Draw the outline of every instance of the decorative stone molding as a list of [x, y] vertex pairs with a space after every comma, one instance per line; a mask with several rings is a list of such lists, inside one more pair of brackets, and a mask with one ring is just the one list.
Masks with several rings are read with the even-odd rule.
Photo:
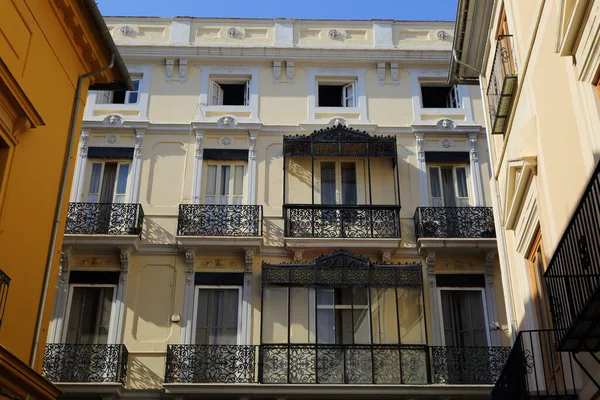
[[114, 135], [110, 135], [105, 138], [106, 143], [113, 144], [117, 142], [117, 137]]
[[436, 286], [435, 271], [436, 253], [434, 251], [430, 251], [427, 253], [426, 260], [426, 264], [427, 280], [430, 288], [435, 288]]
[[68, 247], [64, 247], [61, 252], [60, 256], [59, 269], [59, 284], [66, 284], [68, 280], [67, 276], [70, 269], [71, 260], [72, 256], [72, 250]]
[[142, 146], [144, 134], [144, 130], [140, 129], [136, 129], [135, 134], [134, 156], [134, 158], [139, 159], [141, 158]]
[[279, 61], [273, 61], [273, 83], [279, 84], [280, 83], [281, 73], [281, 62]]
[[328, 124], [329, 127], [335, 126], [337, 125], [348, 126], [347, 120], [345, 118], [341, 117], [336, 117], [332, 119], [331, 119]]
[[390, 69], [391, 81], [393, 86], [398, 86], [399, 82], [399, 78], [398, 63], [391, 63], [390, 65]]
[[171, 83], [173, 78], [174, 66], [174, 59], [166, 59], [165, 72], [165, 79], [167, 83]]
[[293, 254], [293, 261], [296, 262], [301, 262], [303, 259], [303, 251], [301, 250], [295, 250]]
[[133, 29], [127, 25], [125, 25], [120, 28], [120, 33], [124, 36], [129, 36], [133, 34]]
[[225, 117], [221, 117], [217, 122], [217, 126], [222, 127], [235, 127], [237, 124], [237, 122], [234, 117], [230, 116], [223, 116]]
[[246, 248], [245, 251], [245, 259], [244, 272], [252, 274], [254, 258], [255, 254], [254, 250], [250, 248]]
[[199, 131], [196, 131], [196, 135], [195, 154], [195, 158], [198, 159], [203, 159], [203, 132]]
[[255, 132], [251, 132], [249, 138], [249, 159], [251, 160], [255, 160], [256, 158], [257, 138], [257, 133]]
[[121, 272], [127, 273], [129, 270], [130, 265], [130, 261], [131, 249], [127, 248], [124, 248], [120, 249], [120, 268]]
[[380, 86], [384, 86], [385, 85], [386, 71], [386, 64], [384, 63], [377, 63], [378, 79], [378, 83]]
[[383, 264], [384, 263], [390, 263], [391, 261], [391, 252], [388, 250], [383, 250], [385, 251], [381, 251], [381, 256]]
[[415, 134], [416, 138], [416, 150], [418, 162], [419, 161], [425, 162], [424, 140], [424, 138], [423, 134]]
[[289, 84], [293, 84], [294, 82], [294, 65], [295, 63], [290, 61], [286, 61], [286, 82]]
[[498, 251], [493, 250], [486, 253], [484, 270], [486, 281], [488, 287], [494, 287], [493, 272], [493, 267], [495, 263], [497, 252]]
[[241, 33], [238, 29], [234, 27], [230, 27], [227, 31], [227, 35], [231, 38], [235, 38], [239, 37]]
[[446, 148], [450, 148], [453, 147], [453, 142], [451, 140], [445, 139], [446, 140], [442, 141], [442, 147]]
[[336, 40], [341, 39], [342, 35], [341, 34], [338, 30], [334, 29], [330, 29], [328, 33], [329, 36], [332, 40]]
[[228, 137], [223, 137], [220, 141], [221, 144], [227, 146], [231, 144], [232, 142], [232, 140]]
[[204, 269], [239, 269], [239, 263], [234, 260], [228, 260], [215, 259], [203, 261], [199, 263], [199, 268]]
[[178, 70], [179, 76], [179, 80], [182, 84], [186, 82], [187, 80], [187, 59], [179, 59], [179, 72]]
[[114, 127], [121, 127], [123, 124], [123, 118], [120, 116], [116, 114], [111, 114], [104, 118], [103, 122], [105, 126]]
[[195, 262], [196, 250], [192, 248], [187, 248], [189, 249], [186, 249], [185, 257], [186, 267], [186, 274], [190, 274], [194, 273], [195, 267]]
[[88, 150], [88, 145], [89, 131], [85, 130], [83, 130], [81, 134], [80, 141], [79, 156], [82, 158], [87, 158]]
[[474, 162], [478, 162], [477, 142], [477, 134], [471, 134], [473, 135], [469, 135], [470, 153], [470, 160]]
[[443, 30], [441, 30], [437, 32], [437, 38], [442, 41], [444, 41], [448, 39], [449, 38], [449, 34]]
[[467, 270], [481, 270], [481, 267], [479, 265], [464, 261], [460, 260], [455, 260], [447, 262], [438, 265], [439, 270], [454, 270], [458, 271]]
[[453, 129], [454, 129], [456, 125], [455, 124], [452, 120], [444, 118], [444, 119], [439, 120], [436, 125], [438, 127], [437, 128], [446, 130]]
[[111, 258], [103, 257], [87, 257], [80, 259], [76, 262], [73, 265], [79, 269], [120, 269], [120, 263], [116, 260]]

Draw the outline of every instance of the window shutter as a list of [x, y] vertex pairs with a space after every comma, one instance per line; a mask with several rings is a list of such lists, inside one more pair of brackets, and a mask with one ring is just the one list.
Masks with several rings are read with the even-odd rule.
[[441, 184], [440, 169], [437, 167], [429, 167], [430, 185], [430, 189], [431, 205], [434, 207], [443, 207], [443, 203], [442, 194]]
[[111, 92], [109, 91], [98, 91], [97, 94], [96, 100], [96, 104], [110, 104], [111, 102]]
[[469, 195], [468, 191], [467, 180], [466, 167], [456, 167], [455, 170], [456, 178], [456, 183], [457, 205], [462, 207], [469, 206]]
[[223, 103], [223, 91], [219, 84], [213, 81], [212, 83], [211, 96], [211, 105], [222, 105]]
[[342, 98], [342, 103], [344, 107], [355, 107], [355, 82], [346, 85], [344, 85], [342, 93], [343, 99]]
[[245, 94], [244, 105], [246, 105], [246, 106], [250, 104], [250, 81], [248, 80], [245, 85]]

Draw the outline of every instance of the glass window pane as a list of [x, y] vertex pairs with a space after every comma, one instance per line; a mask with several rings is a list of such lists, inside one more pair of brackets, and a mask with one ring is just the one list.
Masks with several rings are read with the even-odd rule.
[[206, 195], [213, 195], [213, 197], [216, 193], [216, 182], [217, 166], [215, 165], [208, 165], [207, 168], [207, 178]]
[[269, 287], [264, 289], [263, 296], [263, 309], [262, 313], [263, 323], [263, 339], [264, 343], [287, 343], [288, 337], [288, 299], [287, 288], [277, 287]]
[[342, 193], [342, 203], [346, 205], [357, 205], [357, 189], [356, 168], [356, 164], [352, 162], [342, 162], [341, 165]]
[[317, 339], [318, 343], [332, 344], [336, 342], [335, 333], [336, 335], [335, 301], [335, 291], [332, 289], [316, 289], [317, 303], [317, 323], [318, 335]]
[[96, 194], [99, 192], [101, 176], [102, 168], [103, 163], [93, 163], [92, 166], [90, 179], [90, 183], [88, 192], [91, 194]]
[[199, 289], [198, 293], [196, 321], [196, 325], [195, 344], [208, 344], [208, 319], [209, 297], [209, 291], [203, 289]]
[[424, 312], [423, 299], [421, 290], [416, 288], [397, 288], [398, 310], [400, 321], [400, 343], [405, 344], [426, 344]]
[[118, 177], [117, 184], [116, 193], [117, 195], [122, 194], [126, 192], [127, 181], [129, 168], [129, 164], [120, 164], [119, 167]]
[[359, 344], [370, 344], [371, 340], [370, 339], [371, 333], [368, 307], [364, 307], [366, 308], [358, 309], [354, 308], [353, 312], [354, 322], [354, 343]]
[[128, 92], [128, 98], [127, 103], [129, 104], [133, 104], [137, 103], [138, 99], [138, 92]]
[[440, 182], [439, 168], [435, 167], [430, 167], [429, 170], [430, 179], [431, 193], [431, 197], [438, 198], [442, 198]]
[[468, 197], [467, 181], [466, 174], [466, 168], [462, 167], [460, 168], [456, 168], [457, 183], [458, 195], [460, 197]]
[[393, 344], [398, 343], [398, 326], [397, 313], [396, 292], [394, 288], [371, 288], [371, 312], [373, 339], [373, 344]]
[[225, 196], [229, 195], [230, 173], [230, 166], [226, 166], [222, 165], [221, 168], [220, 187], [220, 191], [219, 193], [221, 196]]
[[236, 167], [235, 165], [234, 176], [234, 189], [233, 194], [236, 195], [242, 195], [243, 193], [243, 186], [244, 166], [242, 165], [237, 165]]
[[75, 287], [73, 291], [69, 313], [69, 320], [67, 329], [66, 342], [73, 344], [106, 344], [108, 340], [108, 333], [110, 325], [110, 319], [114, 289], [113, 287]]
[[315, 296], [314, 289], [306, 288], [290, 288], [290, 337], [290, 343], [315, 343]]
[[336, 195], [335, 172], [335, 162], [321, 162], [321, 204], [336, 204]]

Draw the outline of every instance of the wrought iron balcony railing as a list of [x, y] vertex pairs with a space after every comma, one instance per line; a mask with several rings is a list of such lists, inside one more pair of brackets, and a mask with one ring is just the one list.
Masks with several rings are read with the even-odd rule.
[[535, 330], [533, 331], [521, 331], [518, 335], [510, 354], [492, 392], [492, 400], [535, 398], [546, 399], [577, 399], [578, 388], [580, 384], [577, 380], [574, 371], [574, 359], [572, 353], [562, 353], [557, 351], [554, 330]]
[[178, 225], [177, 235], [182, 236], [215, 236], [258, 237], [262, 236], [262, 205], [236, 205], [180, 204], [179, 208]]
[[43, 375], [52, 382], [70, 382], [85, 383], [102, 382], [125, 383], [127, 369], [128, 353], [126, 345], [86, 344], [47, 344], [45, 351], [42, 369]]
[[288, 204], [283, 206], [285, 222], [285, 236], [296, 238], [401, 238], [400, 219], [400, 206], [396, 205], [334, 205], [310, 204], [306, 205]]
[[417, 239], [422, 238], [496, 238], [492, 207], [418, 207], [415, 212], [414, 216], [415, 232]]
[[0, 329], [1, 327], [5, 309], [6, 307], [7, 300], [9, 287], [11, 279], [0, 269]]
[[69, 203], [65, 230], [65, 234], [104, 235], [135, 235], [141, 237], [143, 225], [144, 213], [141, 204], [125, 203]]
[[493, 384], [506, 361], [510, 347], [471, 347], [467, 348], [449, 347], [429, 347], [425, 345], [380, 345], [356, 344], [352, 345], [310, 344], [264, 344], [259, 346], [245, 345], [168, 345], [165, 383], [248, 383], [271, 384], [471, 384]]
[[580, 201], [557, 247], [544, 275], [552, 315], [553, 325], [556, 330], [558, 344], [561, 351], [600, 351], [600, 330], [597, 322], [600, 318], [600, 162], [596, 168]]
[[487, 89], [487, 95], [492, 129], [491, 134], [501, 134], [505, 132], [506, 127], [506, 123], [510, 114], [513, 95], [515, 93], [517, 85], [517, 68], [512, 35], [500, 35], [497, 40], [496, 48], [494, 58]]

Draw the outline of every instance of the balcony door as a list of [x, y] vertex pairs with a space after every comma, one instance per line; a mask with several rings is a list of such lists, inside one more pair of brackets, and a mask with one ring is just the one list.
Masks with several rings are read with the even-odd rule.
[[485, 309], [484, 290], [476, 288], [471, 289], [449, 288], [440, 288], [440, 298], [442, 314], [442, 321], [443, 333], [442, 338], [444, 346], [455, 346], [459, 347], [480, 346], [489, 346], [489, 340], [488, 320]]
[[206, 167], [206, 184], [204, 194], [204, 200], [205, 204], [231, 205], [240, 205], [243, 203], [244, 191], [245, 164], [240, 162], [236, 163], [215, 163], [209, 162]]
[[247, 367], [248, 349], [241, 345], [241, 330], [242, 288], [238, 286], [197, 286], [193, 328], [193, 343], [197, 345], [193, 350], [196, 356], [192, 359], [187, 360], [182, 368], [188, 374], [192, 374], [197, 382], [218, 382], [226, 376], [236, 382], [242, 382], [247, 380], [250, 372]]
[[87, 195], [87, 202], [92, 203], [125, 203], [127, 192], [127, 183], [130, 166], [130, 162], [92, 162]]
[[66, 318], [66, 329], [63, 335], [63, 342], [69, 344], [108, 344], [112, 342], [114, 334], [115, 304], [117, 290], [116, 285], [77, 285], [73, 284], [70, 288], [67, 307], [68, 312]]
[[429, 172], [430, 194], [430, 204], [434, 207], [466, 207], [470, 205], [467, 172], [467, 166], [429, 166]]
[[320, 163], [320, 175], [321, 187], [320, 200], [321, 204], [330, 205], [357, 205], [358, 201], [357, 162], [339, 161], [324, 161]]

